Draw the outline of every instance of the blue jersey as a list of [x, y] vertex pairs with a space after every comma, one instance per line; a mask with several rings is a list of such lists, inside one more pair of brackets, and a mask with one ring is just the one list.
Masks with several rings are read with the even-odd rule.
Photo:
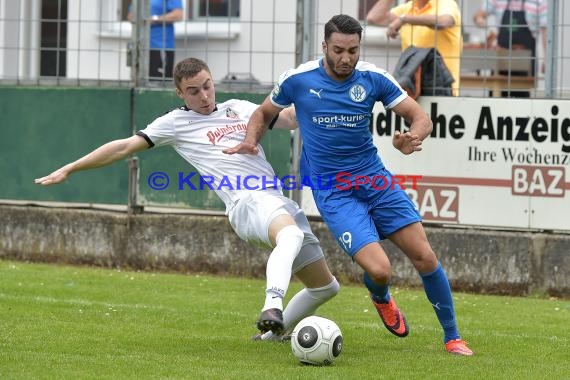
[[[175, 33], [173, 23], [155, 23], [150, 26], [150, 49], [175, 49]], [[183, 9], [182, 0], [151, 0], [150, 5], [150, 16], [160, 16], [176, 9]], [[132, 13], [132, 4], [130, 4], [128, 10]]]
[[388, 110], [399, 103], [408, 96], [389, 73], [367, 62], [359, 62], [351, 76], [341, 83], [329, 78], [321, 59], [303, 64], [282, 74], [270, 96], [272, 104], [284, 108], [294, 103], [303, 141], [301, 156], [301, 176], [310, 176], [313, 181], [333, 177], [340, 172], [348, 172], [354, 175], [380, 170], [384, 167], [373, 141], [369, 128], [374, 104], [380, 101]]
[[[158, 23], [150, 25], [150, 49], [175, 49], [175, 42], [174, 25], [171, 23]], [[151, 0], [151, 8], [150, 12], [151, 16], [160, 16], [176, 9], [182, 9], [182, 0]]]

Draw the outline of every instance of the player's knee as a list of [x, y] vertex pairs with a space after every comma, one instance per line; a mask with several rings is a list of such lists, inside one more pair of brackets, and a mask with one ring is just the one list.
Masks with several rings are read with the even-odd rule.
[[276, 243], [278, 244], [283, 243], [289, 245], [293, 245], [298, 246], [298, 249], [300, 249], [302, 245], [304, 238], [304, 234], [302, 230], [298, 226], [294, 225], [288, 225], [283, 228], [277, 233], [276, 238]]
[[326, 288], [325, 297], [327, 300], [332, 298], [338, 294], [340, 290], [340, 285], [336, 278], [334, 276], [333, 279], [325, 288]]
[[391, 278], [391, 268], [382, 266], [377, 266], [367, 269], [366, 271], [374, 283], [378, 284], [383, 286], [388, 284]]
[[438, 263], [438, 259], [433, 250], [429, 249], [422, 253], [417, 255], [410, 259], [415, 267], [420, 273], [424, 273], [429, 272], [433, 270], [437, 267]]
[[333, 279], [330, 283], [323, 287], [319, 288], [307, 288], [307, 292], [314, 298], [319, 300], [325, 302], [331, 299], [338, 294], [340, 288], [340, 284], [334, 276]]

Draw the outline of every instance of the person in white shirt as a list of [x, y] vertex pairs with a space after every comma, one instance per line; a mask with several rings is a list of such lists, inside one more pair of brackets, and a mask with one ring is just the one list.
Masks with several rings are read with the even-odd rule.
[[[221, 150], [235, 146], [244, 141], [248, 119], [258, 106], [248, 101], [234, 99], [217, 104], [215, 100], [215, 86], [210, 70], [206, 63], [196, 58], [187, 58], [178, 63], [174, 70], [174, 81], [177, 95], [184, 101], [184, 105], [156, 119], [145, 128], [128, 138], [108, 142], [81, 158], [66, 165], [46, 176], [35, 180], [38, 185], [49, 185], [64, 182], [69, 175], [78, 171], [105, 166], [150, 147], [169, 145], [182, 157], [196, 168], [201, 175], [213, 177], [214, 189], [226, 206], [226, 213], [235, 232], [245, 241], [273, 249], [267, 261], [265, 302], [256, 325], [261, 332], [255, 336], [254, 340], [282, 340], [302, 318], [313, 314], [318, 307], [336, 295], [340, 286], [327, 265], [319, 241], [311, 230], [306, 216], [296, 203], [283, 195], [273, 169], [267, 160], [261, 146], [257, 155], [227, 155]], [[281, 111], [270, 127], [293, 129], [297, 127], [295, 111], [293, 107]], [[306, 287], [293, 296], [283, 311], [283, 299], [289, 286], [292, 274], [296, 275]], [[245, 183], [244, 178], [249, 177], [260, 181]]]

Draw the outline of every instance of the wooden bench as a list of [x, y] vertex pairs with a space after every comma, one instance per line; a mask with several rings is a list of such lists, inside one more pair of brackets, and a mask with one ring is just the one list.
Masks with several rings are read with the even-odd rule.
[[486, 48], [478, 46], [471, 46], [467, 45], [464, 48], [461, 58], [461, 66], [460, 87], [482, 89], [490, 91], [494, 97], [500, 97], [502, 91], [511, 90], [523, 90], [528, 91], [536, 87], [536, 81], [534, 76], [516, 76], [500, 75], [497, 73], [511, 71], [526, 72], [530, 73], [532, 70], [532, 54], [530, 50], [508, 50], [496, 48]]
[[460, 78], [460, 88], [469, 88], [484, 89], [490, 91], [493, 97], [501, 97], [501, 92], [508, 90], [524, 90], [529, 91], [535, 87], [535, 77], [505, 76], [507, 75], [480, 75], [472, 74], [474, 75], [462, 74]]

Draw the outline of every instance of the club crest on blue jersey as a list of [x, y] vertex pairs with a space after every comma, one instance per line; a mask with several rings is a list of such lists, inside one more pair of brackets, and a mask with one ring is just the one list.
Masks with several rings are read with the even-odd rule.
[[229, 107], [226, 111], [226, 117], [234, 119], [238, 119], [239, 117], [238, 113], [230, 108]]
[[367, 93], [365, 89], [362, 85], [358, 84], [355, 84], [350, 88], [349, 93], [351, 99], [355, 102], [361, 102], [365, 100], [367, 95]]

